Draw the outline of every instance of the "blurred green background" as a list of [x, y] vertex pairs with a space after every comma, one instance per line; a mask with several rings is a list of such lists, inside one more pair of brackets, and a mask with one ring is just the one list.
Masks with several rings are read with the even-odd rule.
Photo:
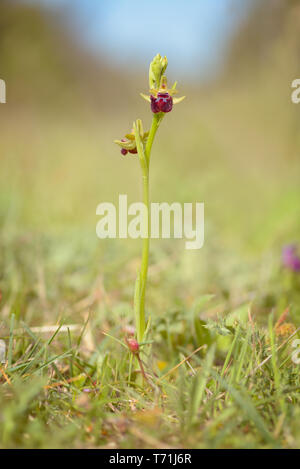
[[[73, 8], [80, 6], [80, 2], [65, 3], [64, 8], [50, 9], [49, 2], [2, 1], [0, 5], [0, 76], [7, 84], [7, 104], [0, 104], [0, 227], [0, 282], [2, 319], [6, 319], [11, 312], [33, 324], [51, 323], [62, 317], [69, 322], [78, 321], [90, 307], [98, 313], [99, 323], [103, 320], [103, 308], [114, 313], [110, 316], [117, 321], [130, 317], [133, 288], [141, 247], [139, 240], [99, 240], [96, 236], [96, 206], [103, 201], [117, 202], [119, 194], [128, 194], [130, 203], [141, 199], [140, 167], [136, 158], [122, 158], [118, 149], [112, 142], [130, 130], [134, 119], [142, 117], [145, 128], [150, 124], [151, 114], [148, 106], [139, 96], [139, 92], [147, 92], [148, 65], [155, 53], [167, 54], [175, 34], [173, 27], [168, 35], [168, 17], [159, 37], [154, 29], [155, 47], [162, 45], [151, 55], [146, 43], [144, 57], [133, 60], [134, 50], [117, 63], [120, 53], [103, 41], [101, 50], [84, 42], [80, 22], [69, 21]], [[152, 240], [148, 310], [160, 315], [169, 309], [191, 305], [202, 293], [215, 293], [219, 301], [210, 314], [225, 312], [251, 300], [260, 314], [267, 314], [274, 306], [279, 313], [292, 302], [294, 321], [299, 319], [298, 293], [290, 293], [291, 280], [280, 268], [281, 245], [299, 240], [300, 232], [299, 204], [300, 200], [299, 139], [300, 106], [291, 103], [291, 82], [300, 76], [299, 34], [300, 6], [297, 1], [252, 0], [242, 15], [232, 23], [225, 47], [215, 54], [223, 39], [209, 46], [207, 55], [218, 56], [219, 66], [211, 67], [208, 73], [189, 66], [195, 58], [196, 48], [189, 62], [183, 62], [184, 48], [176, 64], [176, 50], [171, 50], [169, 80], [180, 78], [178, 89], [188, 98], [165, 118], [154, 145], [151, 166], [151, 201], [205, 202], [205, 245], [200, 251], [185, 251], [183, 240]], [[160, 15], [159, 10], [148, 9], [149, 3], [144, 1], [137, 15], [133, 15], [128, 1], [128, 16], [121, 19], [134, 30], [136, 20], [148, 28], [147, 15]], [[193, 17], [193, 8], [197, 2], [189, 1], [190, 15], [200, 32], [205, 18]], [[172, 2], [165, 2], [173, 16], [180, 20], [179, 12], [172, 10]], [[206, 48], [205, 39], [199, 33], [202, 49]], [[213, 37], [218, 33], [212, 29], [209, 34]], [[109, 7], [110, 2], [98, 2]], [[122, 28], [118, 40], [122, 43]]]

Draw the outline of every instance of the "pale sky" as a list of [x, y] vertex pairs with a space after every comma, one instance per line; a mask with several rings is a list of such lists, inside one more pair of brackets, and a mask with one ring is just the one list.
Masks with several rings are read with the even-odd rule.
[[179, 79], [189, 77], [203, 79], [212, 75], [222, 65], [229, 40], [236, 27], [256, 0], [101, 0], [23, 0], [24, 2], [42, 4], [50, 8], [58, 8], [64, 13], [80, 40], [94, 51], [106, 56], [114, 64], [138, 67], [149, 61], [157, 52], [168, 56], [169, 62]]

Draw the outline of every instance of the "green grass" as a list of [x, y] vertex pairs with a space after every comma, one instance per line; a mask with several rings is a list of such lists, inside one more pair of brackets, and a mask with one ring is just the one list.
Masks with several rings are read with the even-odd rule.
[[[291, 304], [289, 321], [299, 327], [299, 278], [281, 270], [275, 255], [240, 265], [238, 256], [230, 257], [228, 248], [221, 252], [208, 244], [206, 258], [206, 274], [196, 265], [190, 253], [164, 242], [153, 243], [147, 312], [151, 314], [151, 328], [141, 354], [149, 382], [143, 382], [138, 364], [131, 356], [124, 343], [124, 327], [134, 321], [132, 298], [139, 246], [126, 241], [99, 244], [93, 233], [73, 228], [42, 233], [25, 230], [20, 233], [4, 232], [1, 243], [1, 273], [2, 311], [1, 336], [7, 343], [7, 360], [1, 369], [1, 400], [0, 447], [48, 447], [159, 448], [169, 447], [184, 448], [298, 448], [300, 441], [299, 410], [300, 368], [291, 361], [292, 343], [276, 335], [269, 313], [274, 309], [277, 318], [287, 305]], [[248, 310], [252, 311], [253, 323], [249, 322]]]
[[[199, 334], [203, 326], [198, 323], [198, 308], [188, 312], [171, 312], [162, 319], [152, 318], [151, 343], [143, 345], [141, 354], [148, 381], [143, 380], [135, 358], [131, 361], [130, 353], [124, 344], [119, 305], [107, 297], [107, 303], [101, 314], [91, 314], [79, 328], [60, 324], [53, 330], [39, 330], [15, 319], [13, 314], [6, 339], [9, 343], [7, 363], [1, 369], [1, 447], [50, 448], [56, 447], [151, 448], [295, 448], [299, 447], [299, 392], [300, 388], [299, 367], [291, 361], [291, 338], [278, 339], [270, 322], [270, 331], [244, 320], [228, 325], [228, 320], [208, 321], [201, 349], [193, 353], [201, 341]], [[109, 335], [103, 335], [104, 330], [109, 330]], [[213, 304], [214, 299], [204, 299]]]

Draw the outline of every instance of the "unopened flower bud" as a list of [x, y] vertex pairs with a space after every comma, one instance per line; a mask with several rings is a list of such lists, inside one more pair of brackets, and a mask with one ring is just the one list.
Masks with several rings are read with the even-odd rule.
[[128, 338], [127, 337], [126, 342], [130, 351], [134, 354], [138, 353], [139, 349], [139, 343], [135, 340], [137, 339], [132, 338]]
[[161, 54], [157, 54], [153, 59], [151, 63], [150, 62], [149, 75], [149, 83], [150, 89], [159, 89], [161, 85], [161, 80], [167, 67], [168, 63], [166, 56], [161, 58]]

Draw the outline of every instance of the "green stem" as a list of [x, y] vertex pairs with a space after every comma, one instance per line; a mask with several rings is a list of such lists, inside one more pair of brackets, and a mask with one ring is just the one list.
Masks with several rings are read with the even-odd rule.
[[145, 216], [145, 221], [147, 228], [147, 236], [143, 240], [142, 252], [141, 273], [141, 284], [139, 312], [140, 316], [139, 325], [140, 327], [138, 331], [138, 342], [142, 341], [144, 336], [146, 327], [145, 314], [145, 300], [147, 277], [148, 273], [149, 253], [149, 247], [150, 243], [149, 230], [150, 219], [149, 206], [149, 171], [148, 167], [145, 169], [143, 169], [143, 202], [147, 209]]
[[145, 150], [145, 154], [147, 162], [149, 169], [150, 155], [151, 151], [153, 142], [157, 131], [162, 119], [164, 115], [165, 114], [159, 113], [155, 114], [153, 114], [153, 117], [151, 126], [150, 131], [148, 136]]
[[147, 228], [147, 236], [143, 239], [141, 268], [140, 275], [140, 290], [139, 313], [139, 318], [137, 332], [137, 338], [139, 343], [143, 340], [146, 328], [145, 313], [145, 302], [147, 278], [148, 274], [149, 255], [150, 235], [149, 237], [150, 229], [150, 212], [149, 189], [149, 172], [150, 156], [153, 142], [157, 131], [163, 116], [163, 114], [154, 114], [151, 127], [146, 144], [145, 151], [139, 149], [139, 143], [137, 140], [137, 146], [140, 158], [143, 182], [143, 202], [147, 209], [145, 215], [145, 221]]

